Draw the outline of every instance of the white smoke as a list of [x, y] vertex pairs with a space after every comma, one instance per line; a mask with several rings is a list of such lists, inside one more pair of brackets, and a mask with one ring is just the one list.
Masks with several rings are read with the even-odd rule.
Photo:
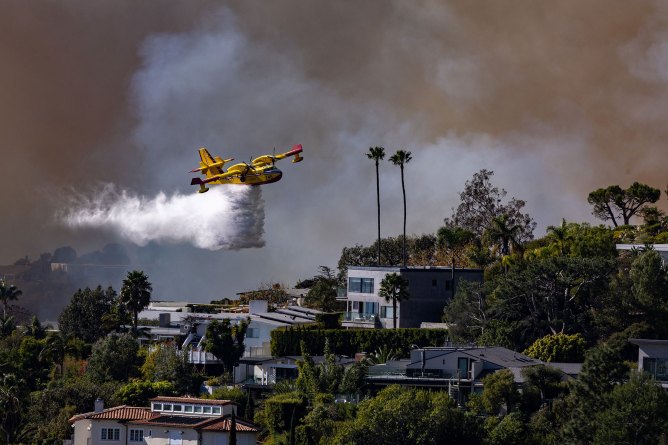
[[105, 185], [91, 197], [79, 195], [60, 219], [71, 228], [98, 228], [111, 230], [126, 239], [142, 247], [152, 241], [160, 243], [189, 243], [198, 248], [213, 250], [226, 249], [239, 249], [264, 246], [263, 234], [264, 228], [264, 201], [259, 187], [212, 187], [208, 193], [183, 195], [178, 193], [169, 196], [162, 192], [151, 198], [134, 194], [124, 190], [119, 193], [113, 185]]

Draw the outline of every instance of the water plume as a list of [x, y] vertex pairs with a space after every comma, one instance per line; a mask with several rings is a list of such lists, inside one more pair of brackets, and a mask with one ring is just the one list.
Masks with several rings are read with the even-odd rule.
[[166, 194], [162, 191], [153, 197], [141, 196], [125, 190], [118, 191], [114, 185], [107, 184], [91, 196], [77, 195], [60, 218], [70, 228], [93, 228], [109, 230], [142, 247], [150, 242], [163, 243], [188, 243], [201, 249], [216, 250], [224, 249], [233, 250], [264, 246], [264, 201], [259, 187], [213, 187], [205, 194]]

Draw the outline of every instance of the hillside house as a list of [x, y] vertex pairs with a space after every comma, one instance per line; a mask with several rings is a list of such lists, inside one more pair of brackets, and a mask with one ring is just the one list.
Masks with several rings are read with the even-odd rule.
[[638, 371], [643, 371], [649, 374], [665, 388], [668, 388], [668, 340], [642, 339], [635, 339], [631, 338], [629, 342], [639, 347], [638, 366]]
[[371, 328], [378, 327], [391, 328], [393, 324], [393, 304], [379, 296], [380, 283], [389, 273], [396, 273], [408, 281], [409, 299], [397, 303], [397, 328], [419, 328], [422, 322], [441, 322], [444, 306], [453, 298], [457, 283], [463, 280], [482, 282], [484, 272], [480, 269], [454, 269], [454, 279], [450, 267], [372, 267], [348, 266], [347, 283], [347, 293], [343, 300], [347, 306], [343, 327], [358, 327]]
[[[121, 406], [105, 409], [101, 400], [96, 401], [94, 412], [74, 415], [70, 420], [74, 429], [72, 445], [141, 445], [228, 445], [231, 426], [231, 415], [237, 404], [227, 400], [213, 400], [188, 397], [157, 397], [152, 399], [150, 408]], [[255, 445], [257, 440], [258, 427], [253, 423], [237, 417], [236, 422], [237, 445]]]
[[449, 395], [462, 404], [471, 393], [483, 391], [482, 379], [486, 376], [503, 369], [511, 370], [516, 383], [521, 384], [524, 380], [521, 373], [522, 369], [542, 364], [562, 371], [564, 380], [576, 377], [581, 368], [582, 363], [546, 363], [503, 347], [449, 346], [439, 347], [420, 348], [412, 350], [409, 359], [390, 361], [385, 364], [370, 366], [367, 381], [374, 386], [383, 386], [398, 384], [419, 387], [430, 387], [447, 388]]

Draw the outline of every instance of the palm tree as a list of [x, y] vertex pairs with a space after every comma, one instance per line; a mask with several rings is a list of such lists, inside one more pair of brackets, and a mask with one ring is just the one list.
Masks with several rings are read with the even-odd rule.
[[0, 319], [0, 337], [8, 336], [16, 329], [16, 325], [14, 321], [14, 316], [2, 316]]
[[511, 250], [516, 250], [521, 248], [521, 244], [519, 239], [522, 229], [520, 225], [513, 225], [508, 216], [505, 214], [500, 216], [493, 218], [491, 225], [488, 229], [487, 235], [492, 243], [497, 244], [500, 248], [500, 252], [502, 256], [506, 256], [510, 254]]
[[380, 238], [381, 240], [380, 221], [380, 210], [379, 187], [379, 161], [383, 159], [385, 155], [385, 151], [384, 147], [377, 146], [375, 147], [370, 147], [366, 155], [369, 159], [373, 159], [375, 162], [376, 172], [377, 194], [378, 237], [378, 248], [377, 265], [381, 265], [381, 245]]
[[437, 233], [437, 244], [439, 247], [448, 251], [450, 255], [451, 265], [451, 278], [453, 295], [455, 295], [455, 286], [454, 273], [457, 259], [463, 255], [463, 249], [472, 242], [476, 234], [461, 227], [450, 227], [444, 226], [439, 229]]
[[408, 281], [396, 273], [387, 274], [380, 284], [379, 296], [388, 302], [392, 301], [393, 311], [393, 328], [396, 329], [397, 315], [397, 302], [400, 302], [409, 298], [408, 285]]
[[383, 346], [377, 349], [375, 353], [370, 354], [367, 358], [367, 363], [373, 365], [380, 364], [384, 364], [389, 361], [400, 359], [394, 349]]
[[403, 267], [406, 267], [406, 198], [404, 178], [404, 165], [408, 163], [412, 159], [410, 151], [398, 150], [395, 154], [390, 157], [389, 160], [391, 162], [395, 165], [399, 166], [401, 170], [401, 175], [403, 198], [404, 217], [403, 222], [403, 240], [402, 249]]
[[521, 233], [522, 229], [520, 225], [513, 225], [506, 214], [493, 218], [491, 225], [487, 230], [486, 235], [492, 244], [494, 244], [500, 248], [501, 260], [504, 266], [504, 271], [507, 272], [508, 266], [507, 261], [512, 250], [521, 250], [522, 246], [519, 237]]
[[142, 310], [149, 304], [151, 297], [152, 286], [144, 272], [135, 270], [128, 273], [126, 278], [123, 282], [120, 294], [120, 301], [126, 306], [129, 311], [133, 313], [133, 332], [137, 334], [138, 313]]
[[59, 332], [51, 334], [47, 337], [43, 348], [39, 354], [39, 358], [51, 361], [55, 364], [60, 377], [63, 377], [64, 371], [64, 363], [67, 354], [73, 352], [74, 348], [69, 344], [66, 336]]
[[565, 219], [562, 219], [562, 222], [560, 226], [553, 226], [551, 225], [547, 227], [546, 231], [551, 234], [558, 244], [560, 249], [560, 254], [564, 256], [565, 250], [565, 243], [569, 238], [568, 227]]
[[2, 300], [3, 306], [3, 315], [6, 319], [7, 315], [8, 302], [13, 300], [17, 300], [20, 295], [22, 295], [22, 291], [18, 289], [15, 285], [7, 285], [4, 280], [0, 280], [0, 300]]

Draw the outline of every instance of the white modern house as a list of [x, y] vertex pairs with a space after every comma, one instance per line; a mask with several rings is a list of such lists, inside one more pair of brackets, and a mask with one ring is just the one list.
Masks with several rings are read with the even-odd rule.
[[[148, 342], [155, 341], [174, 341], [176, 347], [186, 355], [190, 363], [201, 365], [217, 365], [221, 362], [212, 354], [205, 351], [203, 345], [207, 328], [212, 321], [229, 320], [232, 325], [248, 320], [249, 324], [244, 341], [245, 349], [243, 358], [270, 358], [271, 333], [274, 329], [315, 323], [316, 315], [322, 312], [316, 310], [295, 306], [270, 310], [267, 301], [255, 300], [250, 302], [247, 312], [224, 312], [212, 314], [188, 312], [187, 303], [169, 302], [157, 302], [139, 314], [139, 318], [154, 320], [159, 320], [159, 326], [145, 326], [147, 332], [143, 340]], [[235, 369], [235, 382], [246, 381], [248, 377], [243, 366]]]
[[[69, 419], [74, 429], [73, 445], [190, 445], [228, 445], [232, 425], [231, 416], [233, 409], [236, 414], [236, 404], [228, 400], [214, 400], [185, 397], [157, 397], [152, 399], [150, 408], [121, 406], [105, 409], [101, 400], [95, 401], [95, 411], [76, 415]], [[235, 421], [235, 428], [238, 445], [255, 445], [257, 440], [258, 427], [252, 423], [237, 417]]]
[[479, 269], [455, 269], [453, 274], [450, 267], [376, 267], [348, 266], [347, 293], [343, 300], [347, 306], [343, 327], [360, 327], [371, 328], [378, 327], [391, 328], [393, 324], [393, 304], [378, 295], [382, 280], [389, 274], [396, 273], [408, 281], [409, 299], [397, 303], [397, 328], [419, 328], [422, 322], [441, 322], [444, 306], [453, 298], [457, 283], [463, 280], [482, 281], [484, 272]]

